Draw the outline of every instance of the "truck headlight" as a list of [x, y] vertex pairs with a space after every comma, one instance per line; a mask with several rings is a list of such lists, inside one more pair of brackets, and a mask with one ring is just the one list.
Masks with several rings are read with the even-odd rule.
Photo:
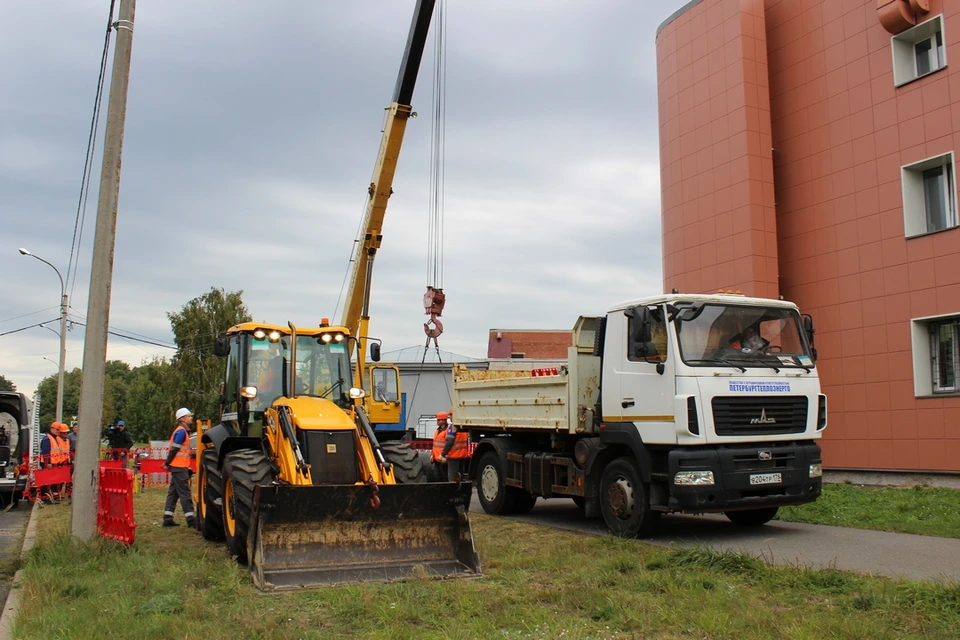
[[812, 478], [822, 477], [822, 463], [817, 463], [809, 465], [809, 477]]
[[676, 473], [674, 480], [675, 485], [715, 485], [714, 475], [712, 471], [706, 471], [684, 471]]

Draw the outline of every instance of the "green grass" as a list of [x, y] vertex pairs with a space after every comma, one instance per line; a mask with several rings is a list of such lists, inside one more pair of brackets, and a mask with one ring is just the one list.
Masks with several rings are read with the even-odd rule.
[[956, 538], [960, 538], [960, 490], [918, 486], [910, 488], [871, 487], [843, 484], [824, 484], [822, 496], [815, 502], [799, 506], [781, 508], [776, 519], [784, 521], [818, 524]]
[[696, 549], [671, 551], [630, 540], [581, 535], [523, 523], [507, 518], [471, 514], [474, 536], [486, 576], [480, 579], [356, 585], [266, 596], [256, 593], [246, 572], [227, 556], [224, 546], [205, 542], [186, 528], [160, 529], [163, 490], [153, 489], [136, 496], [137, 543], [129, 548], [101, 539], [82, 546], [68, 538], [69, 507], [57, 506], [41, 510], [37, 545], [24, 563], [22, 605], [14, 632], [21, 639], [126, 638], [255, 639], [386, 638], [395, 639], [542, 638], [771, 639], [960, 638], [960, 586], [888, 580], [835, 571], [771, 567], [745, 554]]

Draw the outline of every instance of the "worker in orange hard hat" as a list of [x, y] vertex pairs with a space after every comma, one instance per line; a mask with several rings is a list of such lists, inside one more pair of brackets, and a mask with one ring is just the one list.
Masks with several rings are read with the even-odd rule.
[[431, 455], [431, 460], [438, 471], [436, 475], [439, 480], [447, 477], [447, 465], [445, 460], [442, 455], [442, 451], [444, 447], [447, 435], [449, 416], [448, 412], [438, 412], [436, 415], [437, 427], [433, 439]]

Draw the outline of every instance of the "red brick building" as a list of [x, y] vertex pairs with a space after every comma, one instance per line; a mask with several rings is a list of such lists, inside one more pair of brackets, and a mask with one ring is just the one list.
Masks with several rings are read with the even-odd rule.
[[574, 344], [571, 330], [504, 330], [492, 329], [489, 333], [487, 358], [559, 359], [567, 358], [567, 349]]
[[657, 39], [665, 291], [710, 292], [721, 288], [794, 301], [816, 319], [820, 377], [830, 405], [830, 425], [823, 438], [824, 463], [833, 468], [959, 471], [960, 467], [960, 251], [954, 158], [960, 146], [960, 0], [693, 0], [661, 25]]

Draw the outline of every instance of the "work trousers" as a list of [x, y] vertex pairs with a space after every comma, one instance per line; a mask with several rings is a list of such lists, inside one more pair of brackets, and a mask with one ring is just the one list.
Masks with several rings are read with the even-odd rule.
[[464, 476], [463, 480], [466, 481], [466, 475], [468, 471], [468, 466], [466, 463], [470, 460], [467, 458], [447, 458], [447, 466], [448, 480], [451, 482], [455, 482], [459, 480], [458, 476], [462, 473]]
[[165, 520], [172, 520], [176, 506], [178, 497], [184, 514], [187, 519], [191, 519], [195, 517], [193, 502], [189, 486], [189, 480], [190, 474], [189, 469], [183, 468], [172, 468], [170, 475], [170, 482], [165, 504], [164, 517]]

